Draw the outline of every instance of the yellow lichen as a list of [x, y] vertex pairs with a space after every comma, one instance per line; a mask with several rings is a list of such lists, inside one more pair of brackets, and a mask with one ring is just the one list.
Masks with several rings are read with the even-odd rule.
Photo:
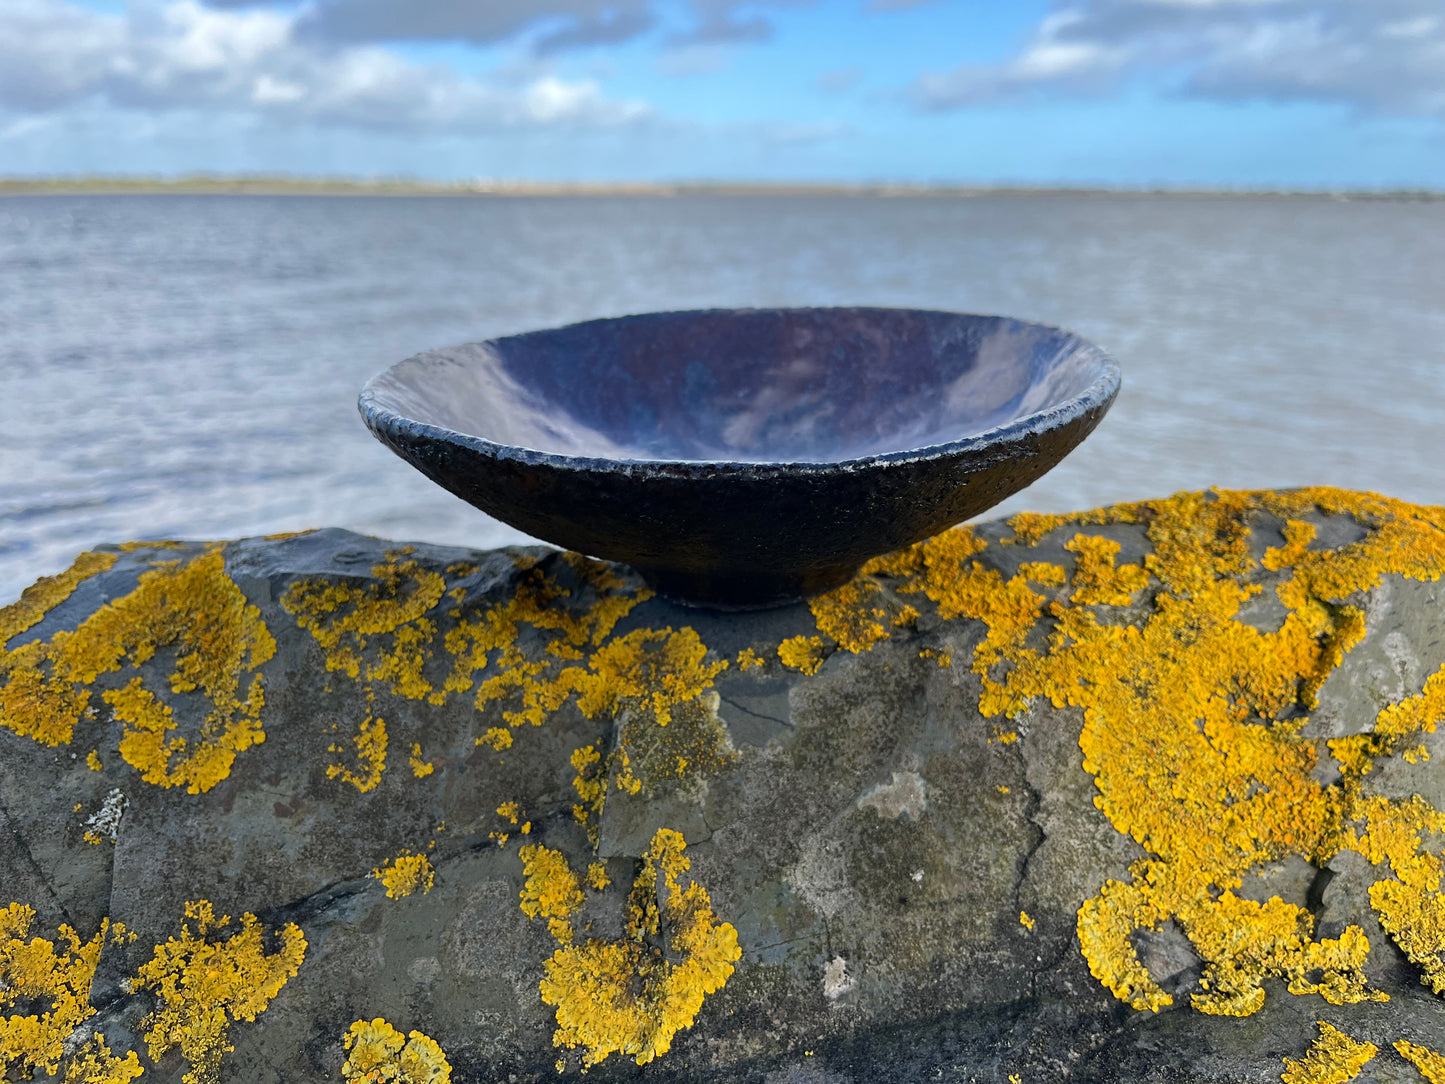
[[1387, 706], [1377, 716], [1373, 732], [1377, 736], [1390, 740], [1411, 738], [1427, 733], [1434, 733], [1439, 722], [1445, 719], [1445, 666], [1427, 679], [1421, 694], [1406, 699], [1397, 704]]
[[1115, 606], [1125, 606], [1131, 603], [1134, 595], [1148, 584], [1148, 574], [1142, 567], [1135, 565], [1115, 566], [1115, 559], [1121, 547], [1119, 543], [1107, 538], [1079, 533], [1064, 548], [1076, 554], [1076, 567], [1073, 579], [1074, 591], [1070, 601], [1080, 605], [1099, 604]]
[[[326, 652], [326, 669], [388, 685], [393, 693], [417, 700], [429, 696], [433, 689], [421, 673], [424, 659], [421, 644], [435, 634], [436, 626], [423, 616], [441, 600], [445, 591], [444, 577], [420, 567], [416, 560], [404, 560], [402, 551], [392, 551], [372, 569], [369, 581], [296, 581], [281, 598], [282, 605]], [[383, 644], [373, 660], [365, 663], [368, 648], [376, 640]]]
[[686, 626], [679, 631], [640, 629], [607, 643], [589, 660], [589, 672], [574, 679], [579, 694], [578, 707], [590, 718], [613, 715], [622, 707], [636, 707], [646, 711], [658, 727], [667, 727], [677, 706], [696, 701], [713, 683], [715, 676], [729, 665], [725, 659], [711, 664], [704, 662], [707, 650], [694, 630]]
[[228, 776], [236, 755], [265, 740], [259, 721], [263, 701], [261, 676], [252, 678], [243, 701], [240, 692], [241, 675], [254, 671], [275, 654], [275, 643], [259, 614], [225, 573], [222, 553], [215, 549], [180, 567], [161, 566], [142, 574], [135, 592], [93, 614], [57, 647], [72, 680], [91, 681], [100, 673], [118, 668], [124, 654], [141, 666], [162, 646], [177, 652], [169, 684], [172, 693], [202, 692], [212, 705], [194, 742], [176, 734], [170, 706], [163, 706], [137, 679], [103, 696], [117, 717], [128, 725], [118, 747], [123, 759], [139, 770], [146, 781], [167, 786], [185, 785], [190, 793], [205, 792]]
[[252, 914], [243, 914], [237, 931], [220, 941], [208, 940], [230, 924], [229, 916], [217, 918], [209, 901], [187, 903], [181, 934], [156, 947], [153, 958], [139, 969], [134, 985], [137, 990], [153, 990], [161, 1003], [143, 1022], [149, 1058], [156, 1060], [175, 1047], [191, 1066], [182, 1078], [185, 1084], [216, 1084], [221, 1058], [233, 1048], [227, 1039], [233, 1021], [253, 1021], [298, 971], [306, 953], [306, 940], [297, 926], [289, 923], [271, 935], [280, 942], [275, 953], [266, 953], [267, 932]]
[[[356, 770], [344, 763], [333, 763], [327, 766], [327, 778], [339, 778], [352, 785], [360, 792], [367, 793], [377, 787], [385, 770], [388, 744], [388, 736], [384, 720], [374, 716], [368, 716], [360, 724], [352, 742], [356, 763]], [[342, 746], [334, 744], [329, 747], [330, 752], [338, 754], [345, 752]]]
[[[171, 705], [161, 701], [140, 675], [102, 695], [124, 728], [118, 752], [146, 781], [168, 787], [184, 785], [191, 794], [205, 792], [227, 777], [238, 754], [265, 740], [259, 717], [264, 700], [261, 676], [255, 673], [242, 693], [242, 680], [271, 658], [276, 645], [259, 614], [225, 572], [222, 552], [214, 547], [187, 563], [165, 561], [142, 573], [133, 592], [101, 607], [71, 632], [57, 632], [48, 642], [34, 641], [0, 656], [0, 724], [51, 746], [69, 743], [76, 726], [91, 708], [91, 685], [101, 676], [120, 670], [127, 661], [139, 669], [164, 648], [174, 655], [174, 667], [165, 682], [171, 694], [201, 693], [209, 708], [194, 737], [181, 736]], [[7, 631], [18, 632], [43, 617], [42, 607], [64, 597], [78, 580], [110, 566], [93, 555], [83, 555], [74, 567], [5, 611]]]
[[570, 942], [572, 938], [571, 916], [584, 902], [580, 880], [561, 853], [541, 845], [522, 846], [518, 852], [523, 864], [525, 881], [521, 894], [521, 908], [528, 918], [547, 918], [553, 935], [559, 941]]
[[1286, 524], [1282, 532], [1285, 539], [1285, 545], [1281, 547], [1272, 547], [1266, 551], [1261, 562], [1266, 569], [1276, 570], [1295, 565], [1307, 556], [1310, 543], [1317, 537], [1317, 529], [1312, 523], [1291, 518]]
[[744, 648], [738, 653], [737, 662], [740, 671], [744, 672], [765, 666], [767, 661], [750, 648]]
[[602, 863], [591, 863], [588, 868], [585, 877], [586, 885], [595, 891], [601, 891], [607, 888], [611, 882]]
[[1044, 536], [1068, 523], [1077, 522], [1087, 522], [1081, 517], [1053, 514], [1022, 512], [1009, 519], [1008, 524], [1014, 533], [1013, 537], [1002, 539], [1003, 544], [1036, 545]]
[[[1082, 709], [1084, 766], [1095, 777], [1099, 810], [1147, 851], [1124, 881], [1110, 881], [1078, 911], [1078, 934], [1093, 974], [1118, 996], [1141, 1010], [1171, 1004], [1133, 951], [1132, 935], [1172, 920], [1183, 930], [1206, 967], [1192, 1004], [1203, 1012], [1244, 1015], [1264, 1003], [1263, 978], [1279, 975], [1293, 993], [1317, 992], [1333, 1003], [1384, 998], [1367, 988], [1362, 968], [1370, 947], [1362, 930], [1352, 926], [1335, 939], [1315, 941], [1311, 913], [1276, 898], [1261, 904], [1234, 895], [1246, 872], [1294, 853], [1320, 865], [1347, 848], [1390, 870], [1370, 891], [1382, 924], [1437, 991], [1445, 988], [1445, 901], [1440, 892], [1441, 860], [1422, 842], [1445, 823], [1425, 802], [1367, 798], [1360, 782], [1376, 759], [1414, 744], [1445, 712], [1445, 675], [1434, 676], [1419, 695], [1382, 710], [1372, 733], [1329, 742], [1344, 778], [1328, 787], [1314, 777], [1319, 747], [1301, 733], [1321, 684], [1366, 631], [1355, 597], [1389, 573], [1433, 582], [1445, 571], [1445, 519], [1441, 512], [1369, 495], [1317, 488], [1293, 492], [1189, 494], [1071, 516], [1016, 516], [1012, 544], [1028, 545], [1072, 525], [1073, 573], [1047, 562], [1025, 562], [1007, 577], [982, 560], [987, 543], [963, 527], [868, 564], [865, 576], [892, 578], [894, 591], [926, 595], [942, 620], [979, 620], [986, 630], [971, 659], [984, 716], [1018, 717], [1035, 699]], [[1287, 616], [1277, 631], [1261, 631], [1240, 618], [1243, 604], [1262, 589], [1255, 580], [1272, 571]], [[1151, 546], [1142, 566], [1116, 566], [1118, 544], [1077, 530], [1078, 526], [1140, 524]], [[1365, 538], [1333, 548], [1319, 548], [1310, 516], [1347, 517], [1367, 529]], [[1099, 621], [1091, 607], [1132, 603], [1152, 583], [1158, 585], [1143, 622], [1128, 627]], [[1285, 543], [1255, 560], [1248, 545], [1252, 515], [1285, 520]], [[999, 728], [996, 741], [1016, 733]]]
[[1024, 911], [1021, 911], [1019, 915], [1019, 923], [1031, 932], [1036, 927], [1036, 921]]
[[716, 675], [728, 665], [727, 661], [705, 662], [706, 649], [693, 629], [669, 630], [642, 630], [613, 641], [594, 655], [586, 681], [579, 684], [578, 706], [591, 718], [621, 717], [616, 750], [608, 760], [618, 788], [634, 795], [665, 780], [699, 772], [716, 772], [736, 760], [716, 711], [718, 698], [711, 690]]
[[0, 910], [0, 1011], [11, 1015], [0, 1015], [0, 1079], [12, 1069], [28, 1078], [37, 1071], [56, 1073], [63, 1054], [63, 1044], [81, 1024], [95, 1014], [89, 1003], [91, 985], [106, 936], [119, 937], [124, 928], [103, 921], [97, 935], [84, 942], [69, 925], [61, 925], [57, 941], [30, 935], [35, 916], [35, 909], [16, 903]]
[[[707, 892], [695, 881], [682, 888], [679, 879], [690, 868], [681, 834], [662, 828], [655, 835], [628, 897], [625, 938], [618, 940], [589, 939], [574, 945], [569, 935], [547, 962], [540, 988], [544, 1002], [556, 1008], [555, 1046], [582, 1047], [582, 1066], [593, 1066], [615, 1053], [634, 1058], [641, 1065], [667, 1052], [676, 1033], [692, 1025], [705, 997], [724, 985], [741, 953], [733, 926], [715, 919]], [[671, 932], [668, 956], [653, 941], [662, 935], [664, 924]], [[560, 883], [566, 879], [555, 870], [548, 876]], [[666, 898], [658, 905], [659, 879]], [[567, 869], [573, 885], [577, 877]]]
[[491, 727], [480, 737], [474, 742], [478, 746], [488, 746], [499, 753], [511, 747], [514, 739], [510, 729], [498, 727]]
[[1417, 796], [1398, 803], [1375, 797], [1359, 799], [1357, 809], [1367, 828], [1363, 834], [1350, 833], [1340, 844], [1360, 852], [1377, 865], [1387, 863], [1397, 879], [1378, 880], [1369, 888], [1370, 901], [1382, 925], [1409, 959], [1422, 969], [1422, 981], [1438, 994], [1445, 993], [1445, 897], [1441, 894], [1442, 862], [1439, 855], [1424, 850], [1423, 836], [1445, 831], [1445, 815]]
[[716, 712], [718, 701], [712, 687], [717, 674], [729, 665], [727, 660], [707, 662], [707, 649], [692, 628], [640, 630], [610, 641], [591, 656], [587, 670], [563, 671], [569, 689], [578, 693], [578, 707], [590, 718], [621, 718], [616, 750], [604, 759], [593, 745], [573, 752], [574, 788], [580, 800], [573, 807], [574, 816], [594, 838], [605, 803], [609, 770], [619, 790], [635, 795], [670, 778], [719, 770], [737, 759]]
[[642, 788], [642, 780], [632, 773], [627, 750], [623, 748], [618, 750], [610, 760], [619, 763], [621, 767], [617, 780], [618, 789], [633, 795], [638, 794]]
[[[366, 683], [369, 699], [386, 686], [392, 693], [442, 703], [449, 695], [473, 692], [479, 710], [500, 704], [503, 726], [489, 726], [475, 742], [501, 753], [512, 746], [514, 727], [539, 724], [573, 698], [583, 714], [596, 720], [624, 716], [616, 752], [590, 774], [578, 773], [587, 795], [577, 806], [578, 817], [593, 831], [605, 796], [605, 775], [615, 768], [618, 788], [634, 794], [664, 777], [718, 770], [733, 758], [708, 691], [728, 660], [706, 661], [707, 650], [692, 628], [641, 629], [613, 637], [616, 623], [651, 593], [629, 585], [608, 566], [573, 554], [560, 555], [550, 576], [535, 560], [520, 563], [521, 576], [508, 598], [471, 613], [453, 609], [455, 624], [441, 637], [433, 612], [444, 595], [445, 579], [397, 550], [372, 570], [372, 580], [362, 584], [304, 581], [291, 585], [282, 602], [326, 652], [327, 667]], [[334, 763], [329, 772], [370, 790], [385, 767], [385, 729], [370, 719], [356, 739], [360, 768]], [[438, 684], [426, 677], [437, 645], [451, 657], [450, 673]]]
[[1320, 1034], [1302, 1060], [1284, 1059], [1285, 1069], [1281, 1077], [1282, 1084], [1346, 1084], [1354, 1079], [1362, 1069], [1377, 1053], [1377, 1047], [1371, 1043], [1356, 1041], [1322, 1020], [1318, 1025]]
[[43, 577], [22, 592], [21, 598], [0, 610], [0, 659], [11, 640], [43, 620], [46, 614], [66, 600], [81, 582], [113, 567], [117, 559], [114, 554], [89, 551], [79, 555], [68, 570], [54, 576]]
[[415, 778], [424, 778], [432, 774], [435, 769], [434, 764], [424, 759], [420, 743], [413, 743], [409, 756], [409, 764]]
[[130, 553], [148, 549], [165, 550], [182, 550], [187, 548], [189, 544], [179, 540], [137, 540], [120, 543], [117, 548], [124, 552]]
[[[610, 566], [569, 553], [556, 559], [552, 576], [533, 557], [517, 561], [520, 578], [505, 601], [471, 610], [448, 610], [456, 623], [442, 636], [438, 609], [447, 595], [445, 578], [398, 549], [372, 569], [372, 579], [356, 582], [321, 580], [297, 581], [288, 590], [281, 601], [324, 650], [327, 668], [364, 683], [371, 695], [381, 690], [439, 705], [455, 694], [471, 694], [478, 709], [500, 704], [503, 726], [490, 726], [475, 742], [502, 753], [512, 745], [511, 729], [525, 724], [538, 725], [584, 687], [598, 683], [595, 668], [588, 665], [608, 643], [617, 622], [652, 593], [623, 581]], [[448, 577], [466, 576], [476, 571], [474, 566], [454, 564], [446, 569]], [[448, 661], [432, 671], [432, 660], [440, 656]]]
[[1414, 1066], [1429, 1084], [1445, 1084], [1445, 1056], [1430, 1049], [1401, 1039], [1393, 1044], [1397, 1052]]
[[518, 825], [521, 812], [521, 806], [515, 801], [508, 801], [503, 803], [496, 809], [496, 813], [500, 816], [508, 820], [511, 825]]
[[572, 924], [567, 920], [559, 918], [550, 918], [548, 922], [549, 933], [561, 945], [570, 945], [574, 938], [574, 932]]
[[144, 1074], [135, 1051], [127, 1052], [124, 1057], [113, 1054], [108, 1046], [102, 1033], [97, 1033], [88, 1040], [67, 1063], [64, 1084], [127, 1084]]
[[579, 800], [573, 807], [573, 815], [577, 822], [587, 829], [595, 847], [596, 834], [605, 802], [607, 782], [602, 763], [601, 755], [594, 746], [589, 745], [576, 750], [571, 754], [570, 762], [576, 773], [572, 784]]
[[341, 1068], [346, 1084], [451, 1084], [451, 1067], [440, 1045], [420, 1031], [414, 1030], [405, 1036], [382, 1017], [370, 1021], [358, 1020], [351, 1025], [344, 1039], [344, 1047], [349, 1055]]
[[810, 600], [809, 605], [820, 632], [834, 640], [840, 648], [856, 654], [868, 649], [889, 637], [888, 625], [897, 625], [898, 607], [889, 605], [882, 590], [874, 580], [857, 578], [842, 586]]
[[811, 676], [818, 672], [826, 658], [825, 644], [821, 637], [798, 635], [785, 640], [778, 647], [777, 654], [783, 665]]
[[434, 868], [426, 854], [403, 853], [372, 872], [372, 877], [381, 880], [385, 886], [387, 898], [398, 899], [410, 896], [420, 891], [425, 896], [434, 886]]
[[[480, 709], [493, 702], [513, 700], [519, 706], [501, 712], [508, 726], [539, 725], [587, 681], [588, 670], [578, 666], [588, 648], [602, 648], [615, 626], [632, 608], [652, 595], [645, 589], [630, 588], [606, 565], [566, 553], [562, 559], [579, 584], [576, 591], [568, 590], [538, 567], [529, 567], [509, 599], [473, 619], [463, 618], [445, 637], [445, 648], [454, 658], [453, 670], [444, 687], [449, 691], [467, 692], [476, 684], [475, 702]], [[528, 628], [549, 637], [539, 653], [526, 653], [518, 641]], [[493, 665], [497, 674], [475, 684], [474, 674]], [[579, 595], [592, 601], [584, 606]]]
[[103, 765], [96, 750], [91, 750], [88, 754], [86, 760], [87, 767], [93, 771], [103, 771]]

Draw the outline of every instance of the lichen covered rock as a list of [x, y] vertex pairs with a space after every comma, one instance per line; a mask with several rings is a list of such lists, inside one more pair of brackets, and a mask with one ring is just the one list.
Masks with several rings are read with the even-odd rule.
[[1445, 510], [1325, 489], [1274, 493], [1213, 493], [962, 528], [878, 560], [833, 594], [778, 611], [725, 615], [678, 608], [652, 595], [628, 569], [540, 549], [485, 552], [394, 545], [334, 530], [221, 544], [137, 543], [90, 552], [0, 612], [0, 1078], [77, 1082], [532, 1081], [586, 1073], [595, 1080], [1398, 1081], [1445, 1079], [1445, 734]]

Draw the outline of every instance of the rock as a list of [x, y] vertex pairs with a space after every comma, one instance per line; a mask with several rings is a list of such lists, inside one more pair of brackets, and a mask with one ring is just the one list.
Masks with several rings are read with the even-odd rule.
[[954, 531], [874, 563], [854, 582], [809, 604], [745, 615], [684, 610], [652, 596], [629, 570], [543, 549], [484, 552], [393, 544], [334, 530], [221, 544], [148, 543], [102, 548], [0, 612], [0, 1065], [12, 1080], [51, 1074], [71, 1082], [534, 1081], [556, 1078], [791, 1082], [1445, 1080], [1444, 738], [1445, 512], [1337, 490], [1193, 494], [1066, 517], [1029, 516]]

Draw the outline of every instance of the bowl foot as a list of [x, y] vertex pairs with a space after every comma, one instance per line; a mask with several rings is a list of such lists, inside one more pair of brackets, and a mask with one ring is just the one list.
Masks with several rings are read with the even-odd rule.
[[709, 572], [639, 567], [638, 571], [657, 594], [676, 604], [689, 607], [731, 612], [768, 609], [789, 605], [837, 588], [850, 580], [857, 572], [860, 564], [851, 562], [846, 564], [821, 566], [784, 573], [749, 573]]

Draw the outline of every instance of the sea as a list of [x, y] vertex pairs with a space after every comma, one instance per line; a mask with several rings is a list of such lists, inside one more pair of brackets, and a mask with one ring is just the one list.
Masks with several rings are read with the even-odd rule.
[[1332, 484], [1445, 505], [1445, 201], [1291, 197], [1020, 194], [879, 197], [798, 195], [344, 197], [161, 194], [0, 196], [0, 605], [96, 543], [163, 538], [218, 539], [335, 525], [392, 539], [490, 547], [529, 540], [436, 487], [372, 439], [357, 416], [354, 398], [367, 377], [421, 350], [602, 316], [697, 307], [868, 304], [1002, 314], [1067, 326], [1107, 348], [1122, 365], [1124, 390], [1096, 432], [1049, 475], [987, 515], [1078, 509], [1192, 489]]

